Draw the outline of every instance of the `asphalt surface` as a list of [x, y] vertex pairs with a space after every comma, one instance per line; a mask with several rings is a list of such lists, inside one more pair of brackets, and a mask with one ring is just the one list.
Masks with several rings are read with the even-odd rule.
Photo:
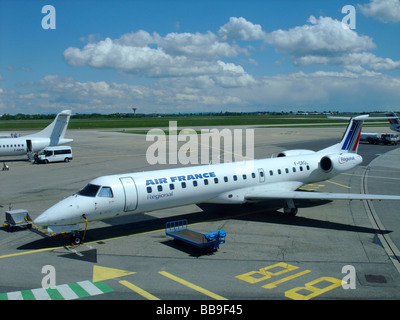
[[[223, 299], [238, 300], [400, 299], [400, 270], [398, 266], [400, 239], [400, 224], [397, 204], [391, 201], [374, 202], [356, 201], [298, 201], [299, 212], [295, 218], [282, 215], [281, 201], [267, 201], [251, 205], [194, 205], [90, 223], [85, 238], [85, 243], [77, 247], [70, 247], [66, 238], [46, 236], [35, 229], [10, 232], [3, 226], [0, 230], [0, 299], [69, 299], [190, 300], [211, 301]], [[145, 136], [98, 130], [69, 130], [66, 137], [73, 138], [74, 161], [36, 166], [21, 159], [4, 158], [11, 170], [0, 172], [1, 191], [0, 195], [1, 215], [11, 206], [15, 209], [27, 208], [32, 219], [58, 201], [78, 191], [93, 178], [108, 174], [150, 170], [172, 167], [167, 164], [150, 166], [146, 160], [146, 150], [152, 142], [146, 141]], [[305, 186], [305, 190], [331, 192], [363, 192], [400, 195], [399, 148], [395, 146], [376, 146], [362, 144], [358, 150], [365, 160], [360, 167], [327, 181]], [[342, 128], [290, 128], [286, 129], [264, 128], [255, 130], [255, 158], [268, 157], [284, 149], [321, 149], [339, 141], [346, 126]], [[221, 245], [218, 251], [210, 254], [189, 245], [177, 243], [165, 235], [165, 222], [182, 218], [188, 219], [191, 228], [201, 232], [223, 229], [227, 232], [226, 243]], [[41, 289], [51, 284], [51, 289]]]

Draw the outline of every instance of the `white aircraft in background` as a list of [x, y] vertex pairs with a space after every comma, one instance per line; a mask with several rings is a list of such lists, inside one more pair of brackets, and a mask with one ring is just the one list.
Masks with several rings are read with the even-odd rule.
[[71, 114], [71, 110], [65, 110], [58, 114], [53, 122], [40, 132], [16, 138], [0, 138], [0, 156], [14, 156], [28, 154], [39, 151], [46, 147], [51, 146], [68, 143], [73, 141], [73, 139], [66, 139], [64, 138]]
[[[311, 150], [289, 150], [280, 153], [274, 158], [211, 165], [207, 165], [103, 176], [93, 180], [77, 193], [59, 202], [45, 211], [34, 220], [34, 224], [46, 227], [53, 232], [69, 232], [79, 230], [79, 224], [92, 221], [197, 203], [239, 204], [269, 199], [282, 199], [284, 203], [284, 213], [294, 215], [298, 212], [293, 199], [307, 199], [350, 200], [354, 199], [367, 200], [373, 199], [386, 200], [400, 200], [400, 196], [341, 193], [306, 192], [297, 190], [303, 185], [329, 179], [338, 174], [351, 170], [362, 162], [362, 157], [356, 153], [358, 148], [363, 121], [368, 118], [367, 114], [351, 119], [342, 140], [337, 144], [316, 152]], [[73, 242], [80, 243], [79, 235], [73, 234]]]
[[389, 113], [386, 114], [386, 115], [390, 124], [390, 129], [394, 131], [400, 132], [400, 121], [398, 116], [393, 112]]

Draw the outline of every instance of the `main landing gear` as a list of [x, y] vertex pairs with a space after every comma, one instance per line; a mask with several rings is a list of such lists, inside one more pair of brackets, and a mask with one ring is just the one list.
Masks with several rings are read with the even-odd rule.
[[287, 199], [285, 200], [284, 201], [284, 207], [283, 205], [284, 213], [287, 215], [292, 216], [296, 216], [298, 209], [295, 205], [293, 199]]

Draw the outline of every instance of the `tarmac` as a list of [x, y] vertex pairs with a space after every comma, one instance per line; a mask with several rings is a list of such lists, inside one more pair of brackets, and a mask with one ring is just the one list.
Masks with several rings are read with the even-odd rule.
[[[397, 203], [390, 201], [375, 202], [357, 201], [299, 201], [297, 217], [284, 216], [281, 201], [266, 201], [250, 205], [193, 205], [89, 223], [83, 245], [72, 247], [62, 236], [51, 237], [35, 229], [10, 232], [3, 226], [0, 230], [0, 300], [25, 299], [168, 300], [198, 300], [202, 301], [229, 300], [273, 300], [400, 299], [400, 287], [400, 220]], [[146, 152], [153, 141], [146, 141], [146, 135], [122, 133], [111, 130], [68, 130], [66, 136], [73, 139], [74, 158], [70, 163], [32, 164], [23, 157], [0, 159], [6, 162], [10, 170], [0, 172], [0, 216], [8, 209], [27, 209], [32, 219], [57, 202], [83, 188], [90, 180], [103, 175], [176, 167], [180, 165], [150, 165], [146, 159]], [[400, 147], [361, 144], [359, 150], [365, 161], [358, 168], [329, 180], [305, 186], [303, 190], [327, 192], [363, 192], [400, 195]], [[339, 141], [345, 129], [345, 125], [341, 128], [256, 128], [254, 138], [254, 158], [269, 157], [284, 149], [321, 149]], [[177, 242], [165, 235], [165, 222], [187, 218], [191, 228], [203, 233], [223, 229], [227, 232], [226, 242], [214, 253], [204, 253], [199, 248]]]

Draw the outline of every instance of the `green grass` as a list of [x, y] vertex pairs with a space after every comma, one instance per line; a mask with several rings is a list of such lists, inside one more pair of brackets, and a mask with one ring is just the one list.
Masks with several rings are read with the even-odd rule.
[[[290, 125], [296, 125], [301, 126], [315, 124], [323, 127], [324, 124], [333, 124], [346, 123], [346, 120], [330, 119], [319, 116], [253, 116], [189, 116], [185, 117], [181, 116], [152, 117], [147, 117], [123, 119], [71, 119], [68, 128], [71, 129], [110, 129], [114, 128], [119, 129], [142, 128], [169, 128], [169, 121], [177, 121], [178, 128], [206, 127], [242, 125], [243, 126]], [[39, 130], [43, 129], [53, 121], [48, 119], [46, 120], [0, 120], [0, 131], [8, 131]], [[372, 126], [386, 126], [389, 124], [383, 120], [379, 122], [370, 121], [365, 125]], [[131, 132], [135, 134], [141, 132]]]

